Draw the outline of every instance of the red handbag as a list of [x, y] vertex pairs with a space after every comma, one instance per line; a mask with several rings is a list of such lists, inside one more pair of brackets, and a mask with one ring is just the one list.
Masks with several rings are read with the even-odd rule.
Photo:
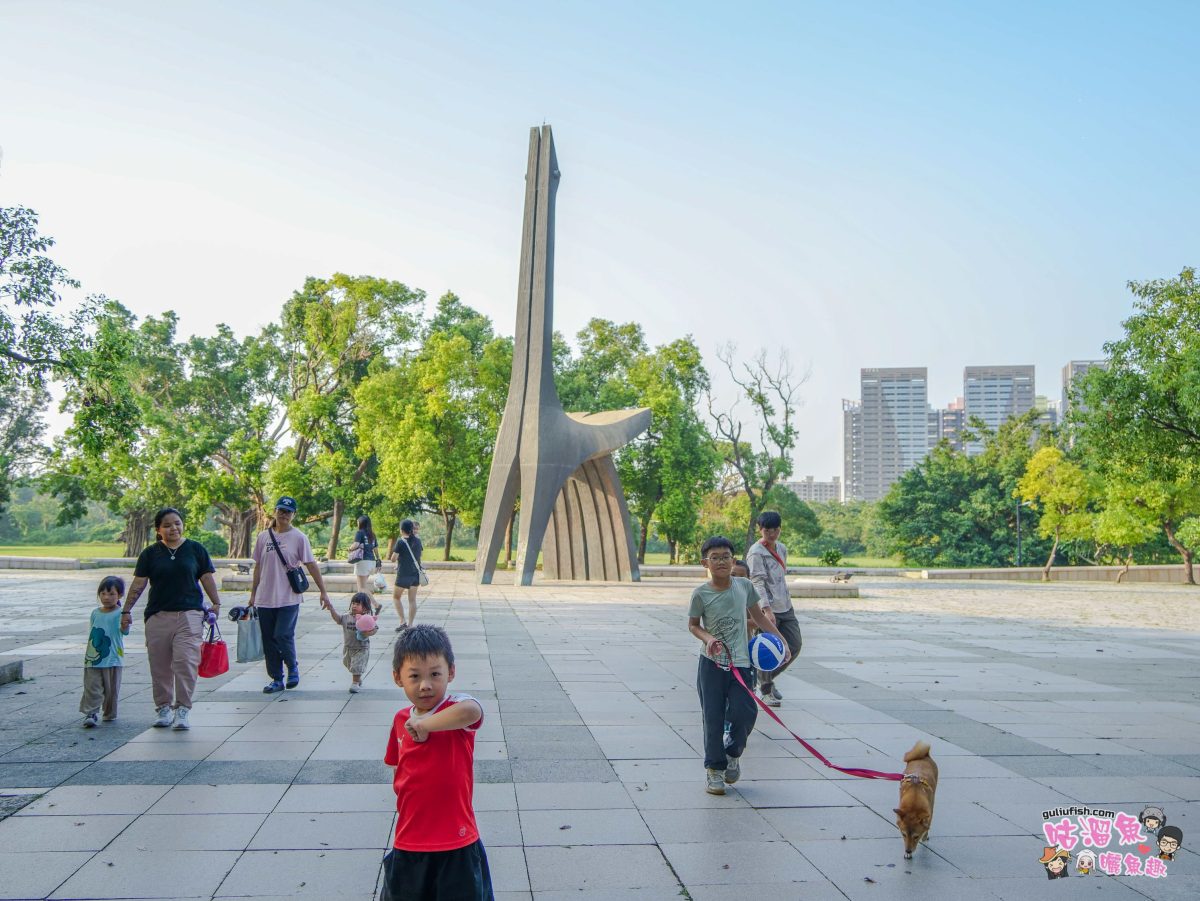
[[201, 644], [201, 652], [198, 675], [205, 678], [213, 678], [229, 671], [229, 657], [227, 645], [221, 637], [219, 629], [215, 622], [206, 626], [206, 632]]

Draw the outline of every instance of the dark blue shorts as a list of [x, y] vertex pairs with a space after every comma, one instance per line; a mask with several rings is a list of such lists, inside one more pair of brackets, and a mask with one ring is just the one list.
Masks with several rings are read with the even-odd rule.
[[438, 852], [424, 852], [406, 851], [394, 848], [384, 857], [383, 884], [380, 896], [381, 901], [494, 901], [488, 862], [482, 841], [458, 849]]

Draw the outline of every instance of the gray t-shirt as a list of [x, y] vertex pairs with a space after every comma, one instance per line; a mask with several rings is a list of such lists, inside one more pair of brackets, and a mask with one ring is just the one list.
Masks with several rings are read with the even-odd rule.
[[[747, 611], [761, 602], [759, 596], [750, 580], [733, 576], [729, 589], [716, 590], [709, 581], [695, 588], [692, 594], [688, 613], [688, 617], [700, 617], [703, 627], [721, 641], [732, 656], [732, 665], [740, 667], [749, 667], [747, 620]], [[701, 653], [718, 663], [729, 664], [729, 660], [711, 657], [705, 648]]]

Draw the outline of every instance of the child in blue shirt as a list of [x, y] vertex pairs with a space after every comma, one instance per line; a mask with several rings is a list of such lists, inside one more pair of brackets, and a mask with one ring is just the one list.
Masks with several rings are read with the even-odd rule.
[[97, 592], [99, 607], [91, 612], [89, 626], [89, 634], [84, 664], [84, 688], [79, 710], [84, 714], [83, 728], [96, 727], [102, 707], [104, 722], [116, 720], [124, 653], [123, 639], [129, 628], [121, 629], [119, 606], [125, 591], [124, 581], [120, 577], [110, 576], [102, 579]]

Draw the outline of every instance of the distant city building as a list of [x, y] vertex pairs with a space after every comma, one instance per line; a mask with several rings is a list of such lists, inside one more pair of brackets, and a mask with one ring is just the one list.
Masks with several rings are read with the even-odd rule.
[[861, 479], [855, 483], [855, 498], [871, 501], [878, 500], [885, 496], [893, 483], [924, 458], [929, 449], [929, 416], [927, 370], [924, 366], [897, 368], [863, 368], [860, 374], [861, 401], [858, 412], [861, 453]]
[[1081, 377], [1094, 367], [1107, 368], [1109, 362], [1105, 360], [1078, 360], [1071, 361], [1062, 368], [1062, 380], [1060, 405], [1059, 409], [1060, 421], [1065, 421], [1073, 407], [1080, 410], [1085, 409], [1075, 395], [1074, 385], [1077, 379]]
[[802, 501], [823, 503], [843, 501], [841, 476], [833, 475], [831, 482], [817, 481], [810, 475], [799, 481], [791, 481], [782, 483], [783, 487], [792, 490]]
[[938, 423], [938, 432], [936, 441], [946, 440], [955, 449], [961, 451], [965, 448], [962, 433], [966, 426], [965, 401], [963, 397], [959, 397], [944, 409], [937, 411]]
[[861, 403], [853, 400], [843, 399], [843, 448], [844, 452], [843, 475], [843, 501], [863, 499], [862, 490], [863, 471], [862, 466], [862, 426]]
[[[968, 424], [974, 418], [980, 419], [993, 431], [997, 430], [1004, 422], [1013, 417], [1022, 415], [1034, 408], [1035, 392], [1035, 382], [1034, 365], [1016, 366], [969, 366], [964, 368], [964, 389], [965, 413]], [[965, 450], [970, 455], [975, 455], [983, 451], [983, 443], [978, 441], [967, 443]]]
[[1036, 428], [1055, 428], [1060, 423], [1059, 401], [1050, 399], [1045, 396], [1036, 395], [1034, 405], [1034, 409], [1038, 411], [1039, 415], [1035, 423]]

